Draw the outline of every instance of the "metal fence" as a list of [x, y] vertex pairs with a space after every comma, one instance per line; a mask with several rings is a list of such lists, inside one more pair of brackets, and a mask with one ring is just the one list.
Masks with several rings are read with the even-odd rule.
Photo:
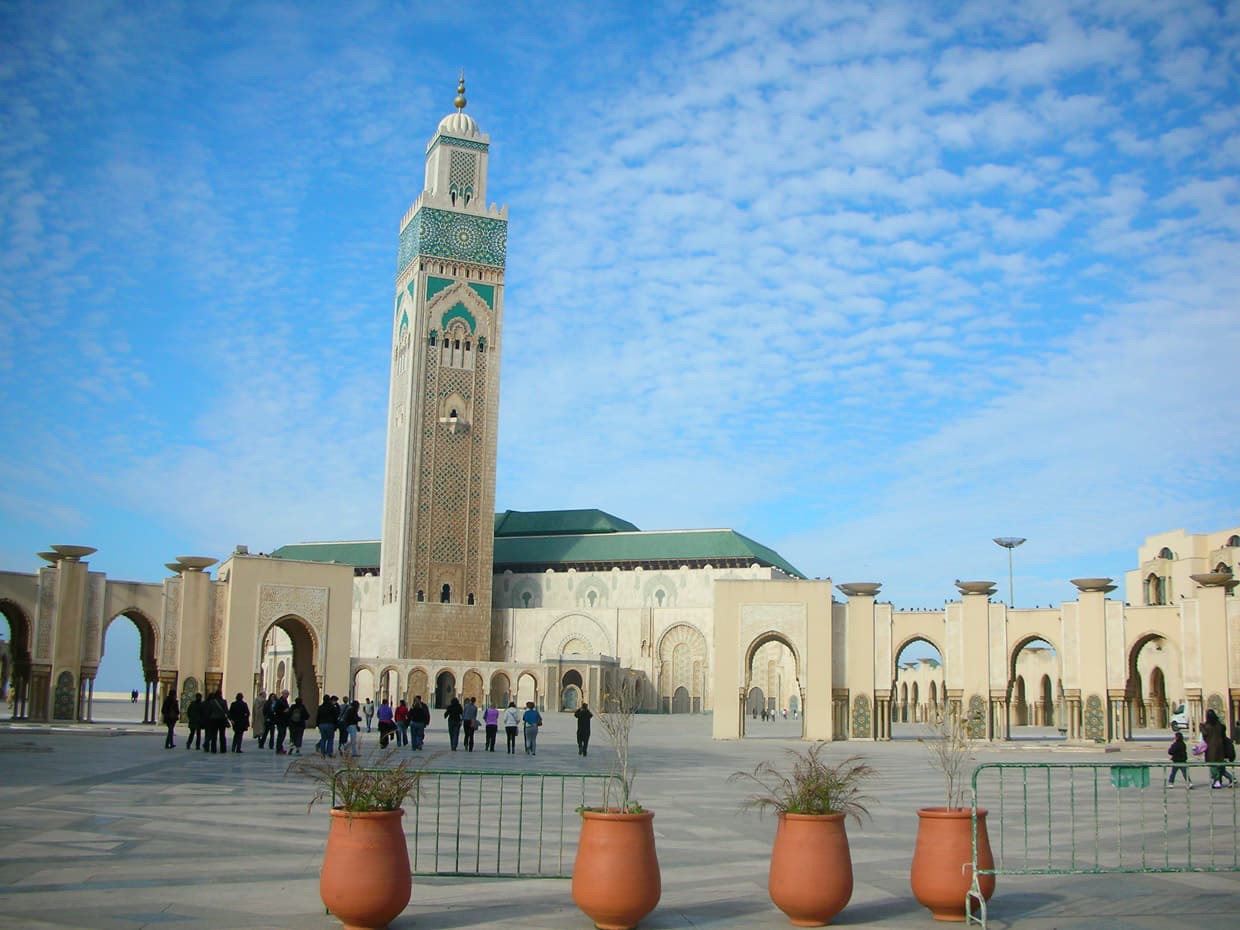
[[[1240, 849], [1236, 842], [1240, 818], [1240, 789], [1211, 789], [1211, 764], [1191, 763], [1185, 766], [1195, 790], [1187, 789], [1183, 772], [1169, 785], [1172, 763], [1115, 762], [1077, 763], [987, 763], [977, 766], [972, 777], [973, 839], [972, 887], [966, 898], [967, 921], [986, 927], [987, 909], [979, 890], [980, 875], [1047, 875], [1240, 871]], [[987, 832], [995, 863], [992, 869], [978, 869], [977, 809], [987, 809]]]
[[419, 875], [558, 878], [570, 877], [580, 831], [579, 807], [602, 807], [610, 787], [611, 803], [615, 804], [617, 781], [613, 775], [590, 773], [501, 772], [460, 770], [423, 770], [417, 799], [406, 805], [405, 827], [413, 873]]

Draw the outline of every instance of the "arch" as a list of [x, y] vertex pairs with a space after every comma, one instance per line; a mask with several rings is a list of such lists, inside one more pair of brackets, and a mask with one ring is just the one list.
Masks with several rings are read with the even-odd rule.
[[590, 655], [589, 644], [580, 638], [572, 635], [560, 648], [560, 655]]
[[1014, 726], [1027, 726], [1032, 723], [1027, 702], [1026, 685], [1024, 677], [1017, 674], [1014, 680], [1014, 685], [1011, 700], [1011, 705], [1014, 716]]
[[746, 712], [752, 718], [757, 718], [765, 708], [766, 698], [761, 688], [755, 686], [750, 688], [747, 694], [746, 705]]
[[[1126, 656], [1125, 701], [1127, 705], [1129, 728], [1140, 728], [1165, 726], [1169, 723], [1170, 713], [1166, 692], [1166, 668], [1173, 667], [1174, 660], [1170, 654], [1159, 656], [1168, 647], [1173, 645], [1160, 631], [1148, 631], [1134, 638]], [[1153, 664], [1148, 669], [1150, 689], [1148, 694], [1143, 687], [1142, 654], [1149, 647], [1153, 647], [1149, 662]]]
[[673, 694], [671, 702], [672, 708], [672, 713], [677, 713], [682, 714], [689, 713], [691, 709], [689, 693], [687, 688], [682, 686], [677, 688]]
[[579, 688], [583, 688], [583, 677], [579, 670], [572, 668], [562, 674], [561, 685], [564, 686], [574, 685]]
[[[679, 622], [669, 627], [658, 640], [657, 653], [659, 660], [659, 695], [665, 711], [674, 713], [683, 712], [700, 712], [711, 705], [707, 690], [709, 678], [709, 659], [706, 636], [695, 626], [685, 622]], [[676, 707], [685, 705], [674, 700], [676, 691], [683, 687], [688, 695], [687, 710], [677, 712]]]
[[319, 652], [318, 638], [313, 628], [305, 619], [295, 614], [285, 614], [259, 630], [259, 652], [260, 666], [254, 670], [256, 675], [262, 674], [262, 645], [267, 642], [269, 633], [277, 628], [287, 635], [291, 645], [291, 659], [284, 688], [290, 690], [290, 699], [300, 696], [307, 707], [317, 707], [321, 699], [318, 682], [319, 678], [317, 669]]
[[568, 712], [574, 711], [580, 707], [582, 700], [582, 692], [580, 687], [576, 685], [569, 685], [562, 688], [561, 693], [560, 707], [561, 711]]
[[[573, 638], [579, 638], [589, 643], [588, 654], [596, 654], [611, 653], [607, 647], [611, 642], [611, 638], [607, 631], [598, 620], [586, 614], [578, 612], [570, 612], [562, 615], [549, 625], [539, 642], [538, 655], [544, 659], [558, 657], [563, 644], [568, 642]], [[557, 652], [549, 652], [554, 647]]]
[[485, 697], [483, 678], [480, 672], [476, 669], [470, 669], [464, 674], [462, 682], [462, 695], [465, 697], [472, 697], [476, 699], [484, 699]]
[[393, 704], [397, 703], [402, 696], [400, 692], [400, 675], [395, 666], [389, 665], [382, 670], [376, 682], [375, 694], [371, 695], [377, 704], [386, 698]]
[[453, 697], [457, 696], [456, 685], [456, 678], [453, 672], [449, 670], [442, 670], [436, 675], [435, 682], [434, 700], [432, 707], [436, 709], [441, 709], [447, 707]]
[[536, 675], [532, 671], [525, 670], [518, 673], [517, 684], [517, 694], [516, 699], [519, 706], [528, 701], [532, 701], [538, 706], [540, 694]]
[[753, 638], [744, 653], [745, 661], [743, 668], [744, 680], [744, 693], [749, 693], [756, 677], [766, 684], [765, 696], [768, 713], [778, 711], [780, 702], [786, 697], [783, 693], [772, 694], [770, 689], [773, 679], [777, 688], [783, 684], [782, 678], [778, 675], [778, 666], [773, 659], [768, 659], [767, 666], [764, 672], [759, 672], [756, 666], [756, 661], [761, 651], [767, 646], [778, 645], [787, 650], [792, 659], [792, 673], [793, 681], [786, 683], [790, 693], [798, 690], [802, 677], [802, 668], [801, 657], [789, 639], [783, 632], [776, 630], [766, 630]]
[[1058, 647], [1048, 638], [1040, 635], [1029, 635], [1017, 641], [1010, 651], [1008, 657], [1008, 681], [1014, 681], [1017, 676], [1017, 666], [1020, 654], [1026, 648], [1036, 643], [1046, 643], [1055, 655], [1059, 665], [1061, 653]]
[[497, 707], [506, 707], [510, 701], [514, 699], [510, 677], [504, 671], [498, 671], [493, 673], [490, 684], [489, 699], [490, 706]]
[[430, 697], [428, 670], [421, 667], [416, 667], [408, 673], [407, 693], [412, 701], [412, 697], [420, 697], [425, 700]]
[[1055, 709], [1055, 698], [1050, 677], [1044, 674], [1041, 680], [1039, 690], [1039, 697], [1038, 720], [1042, 726], [1055, 726], [1058, 718]]

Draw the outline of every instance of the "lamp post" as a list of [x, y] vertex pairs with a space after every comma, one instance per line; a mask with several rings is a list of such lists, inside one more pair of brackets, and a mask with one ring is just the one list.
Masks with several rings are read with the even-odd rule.
[[1012, 550], [1017, 547], [1026, 542], [1026, 538], [1010, 537], [1000, 537], [992, 539], [996, 544], [1008, 550], [1009, 572], [1009, 606], [1014, 610], [1014, 592], [1012, 558]]

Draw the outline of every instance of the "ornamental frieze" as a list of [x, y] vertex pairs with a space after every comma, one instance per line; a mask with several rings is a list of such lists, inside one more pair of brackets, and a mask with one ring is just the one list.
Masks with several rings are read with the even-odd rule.
[[259, 584], [258, 613], [256, 628], [256, 655], [261, 657], [264, 637], [271, 625], [285, 617], [294, 616], [301, 618], [314, 632], [315, 664], [319, 662], [318, 651], [324, 640], [327, 620], [329, 589], [324, 587], [272, 584]]

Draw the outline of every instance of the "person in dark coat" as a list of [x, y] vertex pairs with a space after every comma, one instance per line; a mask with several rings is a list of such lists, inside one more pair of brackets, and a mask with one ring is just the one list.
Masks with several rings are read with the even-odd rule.
[[203, 696], [200, 692], [195, 694], [194, 698], [187, 708], [186, 714], [189, 731], [186, 748], [187, 750], [192, 748], [201, 749], [204, 718]]
[[242, 693], [237, 693], [236, 698], [229, 708], [228, 717], [231, 722], [233, 733], [231, 750], [235, 753], [242, 753], [241, 747], [244, 733], [250, 727], [250, 709]]
[[1183, 774], [1187, 790], [1192, 788], [1191, 778], [1187, 769], [1188, 747], [1183, 738], [1183, 734], [1177, 731], [1174, 736], [1173, 741], [1167, 752], [1173, 763], [1167, 785], [1174, 785], [1177, 774]]
[[264, 722], [262, 735], [259, 744], [260, 748], [268, 748], [268, 741], [270, 745], [269, 748], [274, 749], [276, 740], [276, 730], [275, 719], [278, 696], [273, 689], [261, 706], [261, 715]]
[[277, 734], [275, 750], [277, 755], [286, 754], [284, 743], [288, 730], [290, 704], [288, 690], [283, 690], [275, 703], [274, 712], [274, 718]]
[[579, 754], [583, 757], [587, 755], [588, 745], [591, 733], [591, 719], [593, 715], [587, 704], [583, 702], [582, 706], [574, 713], [577, 723], [577, 742]]
[[411, 734], [411, 751], [422, 750], [424, 745], [425, 735], [426, 730], [430, 723], [430, 713], [429, 706], [423, 702], [421, 695], [416, 695], [410, 708], [409, 715]]
[[203, 751], [212, 753], [227, 752], [228, 748], [227, 743], [226, 731], [228, 720], [228, 706], [219, 690], [210, 693], [205, 703], [204, 714], [205, 742]]
[[334, 745], [337, 723], [337, 711], [331, 695], [325, 695], [322, 703], [317, 710], [317, 725], [320, 733], [320, 737], [316, 745], [316, 749], [322, 757], [331, 757], [334, 753]]
[[289, 752], [300, 755], [304, 734], [309, 718], [309, 712], [299, 695], [294, 701], [288, 712], [288, 730], [290, 742]]
[[463, 716], [463, 708], [458, 698], [453, 697], [443, 715], [448, 721], [450, 747], [452, 751], [457, 751]]
[[175, 690], [170, 690], [164, 700], [161, 709], [161, 720], [167, 727], [167, 731], [165, 743], [165, 748], [175, 748], [174, 729], [180, 717], [180, 708]]
[[[1225, 729], [1214, 710], [1209, 708], [1199, 730], [1206, 744], [1205, 761], [1209, 763], [1222, 763], [1228, 761], [1227, 740]], [[1224, 764], [1211, 765], [1210, 771], [1212, 788], [1223, 788], [1223, 778], [1234, 788], [1235, 780]]]

